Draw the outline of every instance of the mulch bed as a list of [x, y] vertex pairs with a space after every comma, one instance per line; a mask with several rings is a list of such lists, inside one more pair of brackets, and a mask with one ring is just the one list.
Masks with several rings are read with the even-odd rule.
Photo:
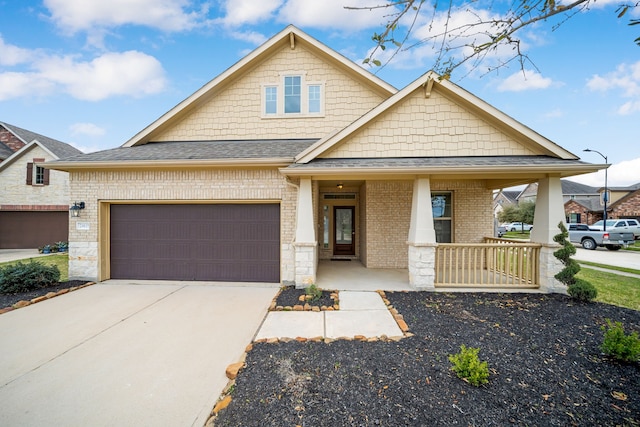
[[302, 302], [300, 300], [300, 296], [306, 295], [305, 289], [297, 289], [293, 286], [285, 286], [287, 287], [282, 287], [275, 299], [275, 307], [293, 307], [296, 305], [303, 305], [307, 303], [312, 307], [314, 306], [319, 307], [334, 307], [334, 301], [330, 295], [336, 291], [323, 290], [322, 295], [318, 300]]
[[[397, 342], [364, 342], [360, 341], [255, 343], [236, 381], [230, 405], [218, 414], [214, 426], [476, 426], [532, 425], [539, 426], [592, 426], [640, 425], [640, 365], [619, 363], [604, 356], [600, 348], [603, 337], [601, 326], [609, 319], [622, 322], [627, 332], [640, 330], [640, 312], [599, 303], [578, 303], [564, 295], [463, 293], [449, 294], [419, 292], [405, 293], [387, 293], [387, 297], [404, 317], [414, 335]], [[451, 370], [447, 355], [459, 352], [461, 344], [480, 348], [480, 359], [488, 361], [491, 373], [488, 385], [475, 387], [459, 379]]]
[[14, 304], [20, 301], [29, 301], [35, 298], [46, 295], [51, 292], [57, 292], [63, 289], [67, 289], [73, 287], [81, 286], [87, 283], [87, 281], [83, 281], [73, 280], [75, 281], [60, 282], [55, 285], [26, 292], [11, 294], [0, 293], [0, 309], [12, 306]]

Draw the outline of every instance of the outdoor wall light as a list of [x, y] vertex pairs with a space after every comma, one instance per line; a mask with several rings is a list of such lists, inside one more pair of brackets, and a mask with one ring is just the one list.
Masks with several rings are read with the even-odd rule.
[[73, 206], [70, 207], [70, 209], [72, 217], [79, 217], [80, 215], [80, 210], [85, 209], [85, 202], [81, 201], [83, 202], [74, 202]]
[[337, 184], [337, 188], [340, 189], [344, 188], [343, 187], [343, 185], [344, 184], [341, 183]]

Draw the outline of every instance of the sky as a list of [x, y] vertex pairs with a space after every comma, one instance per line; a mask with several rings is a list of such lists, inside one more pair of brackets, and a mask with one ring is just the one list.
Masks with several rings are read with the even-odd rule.
[[[384, 30], [389, 11], [365, 8], [381, 3], [377, 0], [43, 0], [0, 0], [0, 120], [68, 143], [87, 153], [119, 146], [289, 24], [294, 25], [360, 65], [374, 47], [371, 36]], [[492, 73], [485, 71], [511, 55], [506, 49], [499, 49], [475, 69], [465, 64], [452, 73], [451, 81], [590, 163], [605, 163], [596, 152], [582, 152], [587, 148], [598, 151], [609, 159], [608, 186], [625, 186], [640, 182], [640, 47], [633, 42], [640, 34], [640, 26], [628, 26], [630, 18], [640, 18], [640, 7], [617, 19], [617, 0], [600, 0], [568, 20], [561, 16], [529, 26], [520, 32], [521, 50], [531, 60], [522, 67], [514, 61]], [[434, 45], [426, 43], [396, 54], [386, 66], [368, 68], [399, 90], [434, 67]], [[501, 11], [482, 9], [485, 5], [507, 3], [499, 1], [477, 0], [452, 10], [451, 22], [466, 23], [471, 15], [491, 17]], [[440, 15], [425, 8], [405, 46], [413, 44], [430, 29], [444, 25]], [[577, 176], [570, 179], [597, 187], [604, 186], [604, 170], [594, 174]], [[389, 48], [379, 58], [390, 59]]]

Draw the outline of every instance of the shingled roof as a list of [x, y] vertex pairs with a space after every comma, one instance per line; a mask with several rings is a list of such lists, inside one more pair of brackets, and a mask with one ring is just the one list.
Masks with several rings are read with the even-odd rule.
[[1, 121], [0, 124], [27, 145], [36, 140], [57, 157], [61, 158], [67, 157], [83, 153], [81, 151], [70, 145], [61, 141], [30, 131]]
[[243, 160], [278, 159], [292, 162], [295, 155], [315, 143], [318, 139], [267, 139], [263, 140], [235, 140], [156, 142], [130, 147], [123, 147], [65, 158], [56, 163], [124, 162], [165, 161], [212, 160]]

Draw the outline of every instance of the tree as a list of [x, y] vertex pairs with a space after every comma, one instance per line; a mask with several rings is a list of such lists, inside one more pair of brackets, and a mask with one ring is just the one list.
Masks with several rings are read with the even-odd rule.
[[[514, 61], [518, 61], [523, 72], [527, 63], [534, 64], [521, 49], [521, 40], [519, 36], [525, 28], [554, 17], [559, 19], [553, 26], [554, 30], [578, 13], [587, 10], [595, 0], [576, 0], [567, 4], [561, 4], [559, 0], [518, 0], [505, 7], [505, 3], [489, 1], [485, 4], [480, 0], [457, 2], [453, 0], [426, 2], [422, 0], [384, 0], [381, 4], [364, 7], [345, 7], [349, 9], [382, 9], [389, 11], [383, 32], [372, 35], [374, 47], [363, 63], [384, 66], [397, 55], [408, 50], [430, 45], [437, 54], [432, 68], [444, 78], [449, 78], [452, 72], [465, 63], [469, 63], [472, 70], [477, 68], [490, 54], [496, 54], [496, 61], [487, 66], [487, 73]], [[640, 0], [621, 0], [616, 14], [620, 19], [631, 10], [640, 7]], [[409, 36], [417, 32], [418, 42], [409, 42]], [[629, 25], [640, 25], [640, 19], [630, 19]], [[640, 36], [633, 41], [640, 46]], [[387, 47], [392, 47], [392, 52], [386, 52]]]
[[[533, 224], [535, 209], [535, 202], [523, 202], [517, 205], [511, 205], [505, 206], [501, 212], [499, 212], [498, 217], [499, 222], [503, 223], [508, 222], [519, 222], [529, 224]], [[524, 232], [524, 226], [523, 224], [521, 231]]]

